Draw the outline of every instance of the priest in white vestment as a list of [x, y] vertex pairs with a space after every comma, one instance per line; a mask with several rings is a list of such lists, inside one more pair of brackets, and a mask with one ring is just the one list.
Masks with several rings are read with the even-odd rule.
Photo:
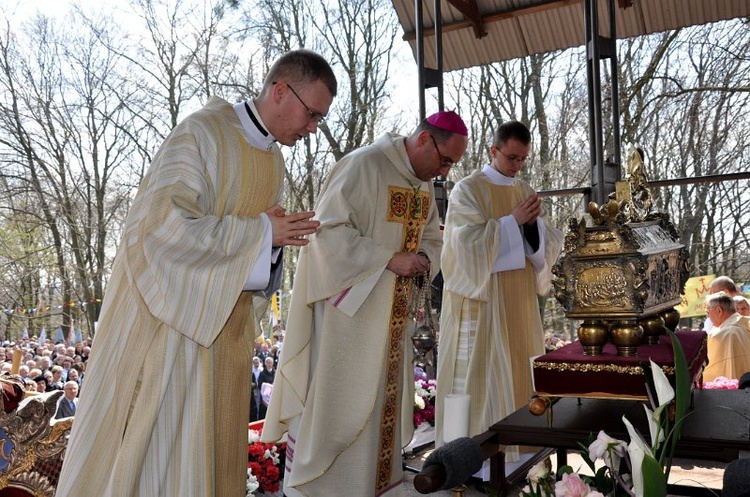
[[708, 363], [703, 372], [703, 380], [707, 382], [713, 381], [720, 376], [731, 379], [738, 379], [745, 373], [750, 371], [750, 332], [747, 318], [737, 313], [733, 298], [723, 292], [707, 296], [707, 314], [712, 320], [712, 328], [708, 331], [707, 344]]
[[457, 183], [451, 192], [447, 209], [441, 265], [444, 283], [438, 352], [436, 411], [436, 444], [443, 444], [443, 432], [451, 414], [444, 414], [445, 396], [451, 394], [469, 394], [469, 437], [484, 432], [493, 424], [527, 403], [533, 392], [530, 358], [544, 352], [543, 333], [537, 294], [546, 294], [550, 287], [550, 269], [561, 249], [563, 233], [545, 224], [541, 217], [541, 201], [529, 184], [515, 177], [529, 158], [531, 136], [528, 128], [520, 122], [512, 121], [503, 124], [496, 130], [491, 148], [492, 163]]
[[286, 53], [270, 69], [259, 97], [234, 106], [216, 97], [176, 126], [158, 151], [131, 207], [105, 296], [82, 392], [57, 489], [58, 496], [224, 497], [245, 495], [247, 472], [247, 430], [254, 331], [252, 298], [257, 289], [268, 295], [274, 256], [282, 245], [305, 245], [318, 226], [311, 212], [288, 214], [278, 205], [284, 173], [283, 158], [276, 142], [289, 146], [313, 131], [328, 110], [336, 91], [336, 79], [327, 61], [313, 52], [303, 50]]
[[288, 431], [287, 473], [284, 478], [284, 495], [368, 497], [401, 494], [403, 478], [401, 448], [409, 443], [413, 430], [414, 383], [410, 334], [414, 324], [406, 309], [415, 290], [413, 277], [421, 277], [428, 283], [437, 272], [441, 243], [439, 220], [431, 178], [449, 173], [450, 167], [464, 155], [468, 142], [467, 129], [454, 112], [439, 112], [425, 119], [408, 138], [387, 133], [370, 145], [352, 152], [337, 163], [323, 187], [315, 209], [321, 227], [299, 257], [284, 346], [262, 435], [264, 441], [274, 441]]
[[[741, 296], [739, 289], [733, 279], [725, 275], [721, 275], [713, 279], [709, 284], [709, 295], [723, 292], [731, 297]], [[703, 324], [703, 329], [708, 333], [712, 328], [714, 324], [708, 315]]]

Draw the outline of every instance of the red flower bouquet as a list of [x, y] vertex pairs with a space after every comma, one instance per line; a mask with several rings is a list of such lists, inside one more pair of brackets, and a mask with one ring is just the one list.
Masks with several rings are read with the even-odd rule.
[[284, 470], [286, 443], [260, 443], [260, 431], [250, 428], [248, 436], [248, 495], [254, 495], [257, 490], [263, 493], [274, 493], [280, 490]]

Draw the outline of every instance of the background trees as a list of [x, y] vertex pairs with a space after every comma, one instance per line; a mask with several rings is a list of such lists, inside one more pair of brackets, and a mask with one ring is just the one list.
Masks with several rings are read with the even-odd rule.
[[[19, 5], [5, 11], [0, 30], [0, 298], [11, 320], [6, 337], [17, 338], [24, 327], [33, 333], [75, 323], [89, 333], [96, 317], [129, 203], [153, 154], [175, 124], [214, 93], [233, 102], [255, 94], [269, 65], [282, 52], [303, 46], [320, 52], [332, 62], [340, 80], [340, 93], [319, 133], [287, 151], [286, 206], [293, 211], [311, 208], [332, 164], [348, 152], [370, 142], [384, 131], [409, 132], [417, 123], [415, 62], [403, 43], [392, 4], [385, 0], [340, 1], [202, 0], [141, 0], [128, 5], [93, 7], [81, 1], [62, 13], [28, 13]], [[750, 135], [746, 113], [750, 96], [750, 24], [745, 19], [619, 41], [622, 141], [641, 145], [647, 152], [649, 179], [659, 180], [750, 171]], [[465, 157], [449, 178], [455, 181], [487, 162], [492, 129], [499, 120], [518, 119], [529, 124], [535, 134], [533, 157], [523, 174], [539, 190], [578, 188], [589, 184], [588, 123], [583, 49], [577, 48], [446, 74], [446, 105], [457, 110], [469, 124], [472, 140]], [[662, 209], [670, 212], [691, 254], [694, 274], [719, 273], [748, 281], [748, 181], [743, 180], [662, 187], [652, 191]], [[581, 195], [546, 197], [545, 208], [558, 228], [583, 211]], [[296, 251], [288, 250], [285, 290], [291, 289]], [[428, 110], [436, 110], [436, 100], [428, 94]]]

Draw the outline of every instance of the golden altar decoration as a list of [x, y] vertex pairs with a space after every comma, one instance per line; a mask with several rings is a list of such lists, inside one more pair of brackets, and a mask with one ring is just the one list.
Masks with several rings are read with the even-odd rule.
[[648, 187], [641, 150], [635, 149], [629, 154], [629, 180], [618, 182], [607, 203], [600, 206], [592, 201], [587, 205], [591, 220], [571, 218], [565, 238], [563, 252], [552, 269], [554, 294], [568, 318], [584, 320], [577, 331], [585, 355], [601, 355], [604, 344], [611, 340], [617, 348], [618, 356], [636, 356], [639, 343], [655, 344], [665, 332], [665, 325], [674, 331], [679, 320], [679, 314], [674, 308], [680, 301], [688, 276], [688, 253], [668, 215], [655, 209]]
[[58, 390], [39, 394], [30, 395], [15, 408], [8, 410], [6, 405], [0, 405], [0, 495], [23, 495], [38, 497], [54, 497], [70, 432], [74, 418], [54, 419], [58, 403], [64, 391]]

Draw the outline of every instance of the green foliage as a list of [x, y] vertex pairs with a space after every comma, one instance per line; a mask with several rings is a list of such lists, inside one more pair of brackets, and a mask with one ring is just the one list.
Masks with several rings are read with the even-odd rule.
[[[668, 330], [673, 346], [675, 374], [675, 423], [671, 432], [665, 431], [666, 435], [670, 441], [669, 445], [668, 456], [664, 459], [659, 460], [665, 467], [665, 477], [668, 478], [671, 469], [672, 461], [681, 434], [681, 430], [684, 420], [688, 413], [689, 401], [691, 394], [691, 385], [692, 381], [684, 352], [681, 345], [674, 332]], [[668, 412], [663, 413], [668, 419]]]
[[662, 465], [653, 456], [645, 455], [642, 466], [642, 474], [644, 486], [644, 496], [653, 497], [662, 497], [667, 495], [667, 475], [664, 471]]

